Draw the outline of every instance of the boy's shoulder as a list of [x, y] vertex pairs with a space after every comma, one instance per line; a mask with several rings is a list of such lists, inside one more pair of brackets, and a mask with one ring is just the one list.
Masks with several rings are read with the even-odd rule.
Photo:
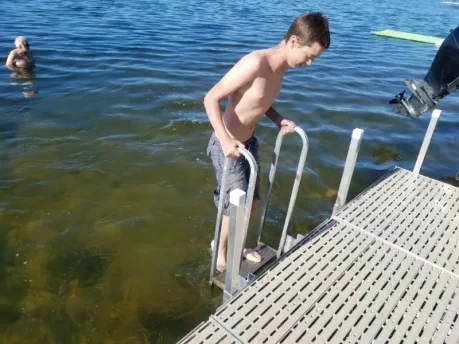
[[257, 69], [262, 69], [267, 66], [269, 65], [268, 55], [267, 54], [267, 50], [255, 50], [245, 55], [241, 58], [240, 63], [244, 63], [246, 65], [250, 65], [252, 68]]

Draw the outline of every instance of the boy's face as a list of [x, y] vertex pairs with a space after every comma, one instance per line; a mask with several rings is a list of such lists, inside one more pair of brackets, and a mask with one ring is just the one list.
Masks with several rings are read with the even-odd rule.
[[318, 43], [314, 42], [310, 45], [301, 45], [297, 37], [292, 35], [287, 43], [287, 62], [291, 68], [298, 68], [306, 65], [309, 66], [313, 63], [314, 59], [318, 57], [323, 53], [325, 49]]

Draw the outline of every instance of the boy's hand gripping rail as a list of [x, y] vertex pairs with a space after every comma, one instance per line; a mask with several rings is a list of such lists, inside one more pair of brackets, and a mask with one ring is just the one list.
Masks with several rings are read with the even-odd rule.
[[[295, 203], [307, 154], [309, 146], [308, 136], [300, 127], [296, 126], [290, 128], [299, 134], [303, 142], [303, 145], [296, 174], [295, 180], [287, 212], [282, 234], [277, 253], [277, 257], [280, 257], [286, 239], [288, 226]], [[272, 189], [281, 147], [284, 134], [281, 130], [277, 137], [272, 164], [270, 169], [268, 190], [266, 198], [262, 208], [262, 213], [261, 220], [258, 232], [258, 245], [261, 244], [261, 237], [262, 237], [267, 208]]]
[[[214, 243], [212, 249], [212, 257], [210, 273], [210, 279], [209, 284], [213, 284], [212, 280], [215, 274], [217, 257], [220, 238], [224, 202], [226, 198], [227, 180], [230, 163], [230, 158], [226, 158], [223, 169], [222, 179], [220, 187], [220, 196], [215, 230]], [[247, 197], [245, 207], [243, 225], [244, 233], [243, 244], [245, 247], [245, 242], [249, 223], [254, 194], [255, 187], [257, 176], [257, 165], [256, 161], [252, 155], [247, 149], [238, 146], [238, 151], [248, 160], [251, 172], [249, 180]]]

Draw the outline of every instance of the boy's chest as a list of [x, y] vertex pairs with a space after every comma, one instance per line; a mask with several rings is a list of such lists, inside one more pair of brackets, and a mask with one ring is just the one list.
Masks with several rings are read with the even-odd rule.
[[272, 104], [272, 103], [278, 95], [282, 86], [283, 75], [272, 75], [268, 77], [260, 77], [255, 80], [247, 91], [251, 99], [260, 103], [260, 105], [267, 104], [267, 103]]

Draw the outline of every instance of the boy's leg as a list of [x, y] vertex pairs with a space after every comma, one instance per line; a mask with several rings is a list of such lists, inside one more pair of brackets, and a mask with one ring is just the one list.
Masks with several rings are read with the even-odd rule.
[[[217, 271], [221, 271], [225, 269], [227, 262], [226, 263], [227, 251], [227, 245], [229, 229], [229, 216], [222, 216], [222, 224], [220, 236], [220, 240], [218, 248], [217, 267]], [[261, 255], [257, 252], [251, 249], [244, 248], [243, 253], [243, 258], [252, 261], [257, 262], [261, 261]], [[260, 200], [253, 200], [252, 206], [252, 210], [251, 214], [253, 214]], [[213, 240], [211, 246], [213, 249]]]
[[[207, 154], [211, 159], [216, 175], [218, 187], [214, 191], [214, 201], [217, 209], [219, 205], [220, 197], [225, 197], [223, 204], [223, 212], [219, 244], [218, 242], [217, 269], [219, 271], [223, 271], [226, 267], [227, 247], [229, 227], [229, 193], [238, 185], [237, 181], [239, 178], [237, 173], [243, 157], [236, 159], [231, 159], [230, 161], [226, 189], [227, 187], [226, 195], [220, 195], [221, 183], [224, 164], [226, 159], [222, 150], [221, 144], [213, 132], [207, 148]], [[215, 248], [213, 239], [211, 243], [211, 249]], [[240, 188], [246, 191], [243, 185]]]
[[[225, 270], [227, 262], [226, 260], [227, 258], [227, 245], [228, 241], [229, 223], [229, 216], [224, 215], [222, 218], [222, 223], [220, 237], [220, 241], [218, 246], [217, 267], [217, 271], [221, 271]], [[213, 240], [212, 242], [212, 248], [213, 246]]]
[[[216, 174], [218, 185], [214, 192], [214, 202], [218, 208], [220, 197], [225, 197], [223, 209], [222, 224], [220, 236], [220, 241], [218, 245], [217, 270], [221, 271], [225, 269], [226, 265], [227, 246], [229, 227], [229, 195], [231, 191], [239, 188], [247, 193], [248, 177], [250, 170], [244, 156], [238, 158], [234, 158], [230, 160], [228, 175], [226, 195], [220, 195], [221, 181], [225, 159], [220, 143], [213, 133], [208, 146], [207, 153], [212, 161]], [[246, 259], [257, 262], [261, 261], [261, 257], [256, 251], [244, 249], [243, 255]], [[256, 189], [252, 206], [252, 214], [258, 203], [259, 197], [259, 177], [257, 181]], [[258, 162], [258, 153], [256, 149], [254, 157]], [[253, 155], [255, 152], [249, 149]], [[212, 240], [211, 248], [214, 244]]]
[[[254, 193], [254, 198], [252, 203], [251, 212], [250, 216], [252, 217], [258, 205], [260, 198], [260, 164], [258, 150], [258, 142], [257, 138], [253, 136], [251, 139], [244, 143], [246, 147], [255, 159], [257, 166], [258, 171], [257, 176]], [[250, 249], [243, 249], [243, 257], [248, 260], [256, 262], [260, 262], [262, 257], [257, 251]], [[245, 174], [247, 182], [248, 183], [250, 176], [250, 167], [249, 163], [245, 160]]]

